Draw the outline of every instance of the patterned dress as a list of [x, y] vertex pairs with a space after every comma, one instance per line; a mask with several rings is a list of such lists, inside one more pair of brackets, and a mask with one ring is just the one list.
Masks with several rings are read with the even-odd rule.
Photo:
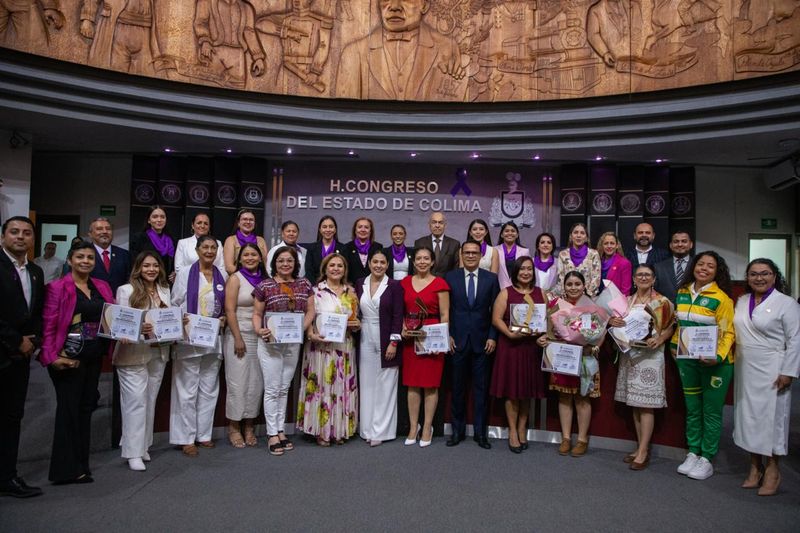
[[[356, 353], [352, 335], [348, 332], [343, 343], [314, 342], [309, 340], [305, 346], [301, 376], [300, 395], [298, 405], [297, 428], [307, 434], [321, 437], [326, 440], [345, 440], [355, 433], [358, 423], [358, 383], [356, 369]], [[348, 314], [352, 313], [352, 308], [331, 290], [324, 281], [314, 288], [314, 304], [317, 313], [323, 312]], [[347, 295], [355, 300], [355, 292], [349, 287], [342, 296]]]
[[563, 286], [566, 275], [571, 271], [578, 271], [584, 276], [586, 292], [591, 297], [597, 296], [602, 281], [601, 274], [602, 270], [600, 257], [598, 252], [593, 249], [589, 249], [586, 256], [579, 266], [575, 266], [571, 258], [569, 249], [565, 249], [560, 252], [557, 257], [556, 262], [558, 270], [558, 281], [552, 289], [553, 293], [559, 296], [563, 296]]

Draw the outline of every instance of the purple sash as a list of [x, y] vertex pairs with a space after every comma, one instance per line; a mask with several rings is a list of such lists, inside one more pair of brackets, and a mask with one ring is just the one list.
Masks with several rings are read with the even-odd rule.
[[[186, 302], [187, 304], [187, 312], [193, 314], [198, 314], [198, 300], [200, 268], [198, 260], [190, 268], [188, 277]], [[223, 276], [216, 267], [212, 266], [212, 279], [215, 301], [212, 317], [217, 319], [224, 313], [224, 301], [225, 295], [224, 291], [225, 283]]]

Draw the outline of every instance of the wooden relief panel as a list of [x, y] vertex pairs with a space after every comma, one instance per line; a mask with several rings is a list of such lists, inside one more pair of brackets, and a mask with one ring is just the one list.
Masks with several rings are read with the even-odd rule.
[[800, 69], [800, 0], [0, 0], [0, 46], [106, 69], [179, 81], [273, 94], [382, 100], [485, 102], [542, 100], [608, 95], [682, 87], [766, 75]]

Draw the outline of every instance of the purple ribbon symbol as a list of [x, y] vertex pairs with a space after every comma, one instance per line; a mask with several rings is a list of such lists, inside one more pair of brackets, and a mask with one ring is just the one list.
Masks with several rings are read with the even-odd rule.
[[472, 192], [470, 188], [466, 183], [467, 174], [467, 170], [464, 168], [458, 168], [456, 172], [456, 181], [455, 185], [451, 188], [450, 192], [451, 196], [455, 197], [460, 190], [464, 192], [467, 197], [471, 196]]

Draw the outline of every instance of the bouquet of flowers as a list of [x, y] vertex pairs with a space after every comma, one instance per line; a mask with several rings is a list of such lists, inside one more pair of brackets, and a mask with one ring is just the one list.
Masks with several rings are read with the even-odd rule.
[[555, 334], [555, 337], [565, 342], [582, 346], [589, 345], [598, 346], [605, 332], [609, 316], [607, 311], [598, 306], [587, 297], [583, 296], [573, 305], [563, 299], [558, 299], [550, 308], [548, 312], [549, 318], [548, 324], [552, 327], [551, 333]]
[[603, 280], [604, 290], [595, 298], [594, 303], [605, 310], [611, 316], [622, 317], [626, 315], [628, 311], [628, 303], [627, 296], [622, 294], [618, 287], [611, 280]]

